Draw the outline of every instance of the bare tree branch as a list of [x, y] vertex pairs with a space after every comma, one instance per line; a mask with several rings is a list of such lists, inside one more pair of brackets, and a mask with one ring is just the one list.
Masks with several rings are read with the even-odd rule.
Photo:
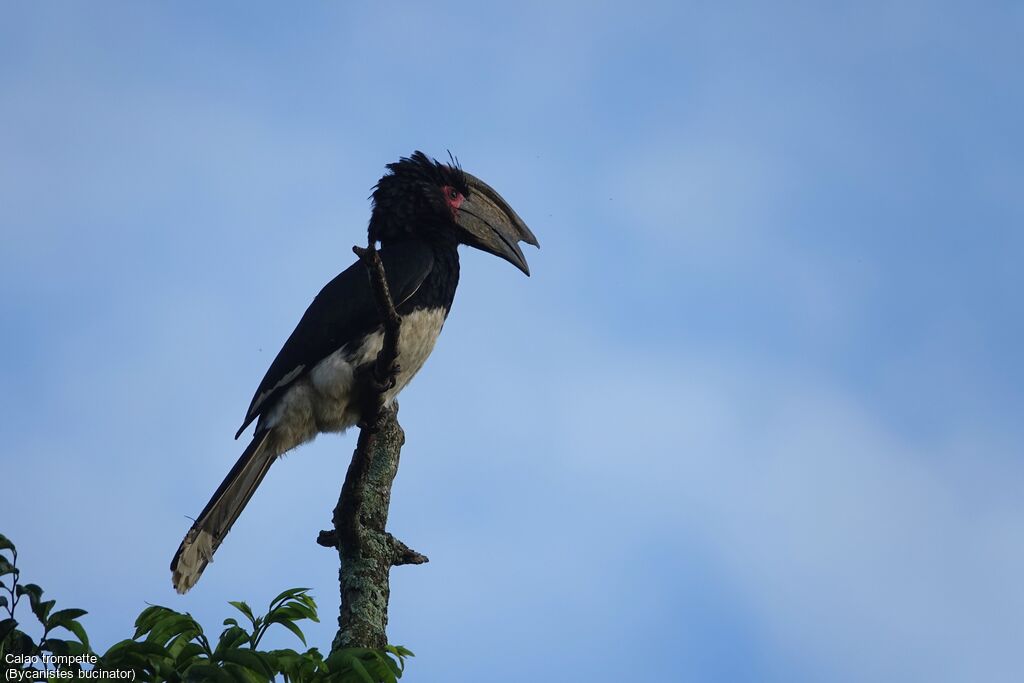
[[384, 329], [383, 344], [372, 370], [364, 379], [368, 389], [364, 395], [359, 437], [333, 516], [333, 530], [319, 532], [317, 544], [337, 548], [341, 564], [339, 575], [341, 602], [338, 631], [332, 647], [357, 647], [382, 648], [388, 644], [386, 633], [390, 567], [404, 564], [421, 564], [428, 561], [425, 556], [411, 549], [386, 531], [392, 483], [397, 472], [404, 434], [397, 420], [398, 402], [385, 406], [385, 393], [394, 386], [399, 367], [397, 361], [401, 319], [396, 310], [388, 287], [385, 270], [373, 244], [366, 248], [354, 247], [354, 251], [366, 266]]

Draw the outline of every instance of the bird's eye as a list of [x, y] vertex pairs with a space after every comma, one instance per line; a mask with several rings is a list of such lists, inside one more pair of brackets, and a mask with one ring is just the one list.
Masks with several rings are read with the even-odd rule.
[[448, 198], [452, 200], [456, 200], [458, 197], [458, 192], [453, 188], [449, 188], [448, 191]]

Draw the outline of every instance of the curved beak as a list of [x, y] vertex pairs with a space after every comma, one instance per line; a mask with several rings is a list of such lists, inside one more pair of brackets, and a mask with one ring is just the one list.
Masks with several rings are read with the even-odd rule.
[[539, 242], [523, 221], [500, 195], [483, 181], [468, 173], [464, 172], [470, 192], [459, 208], [456, 221], [463, 231], [462, 242], [507, 260], [529, 276], [530, 270], [518, 243], [522, 241], [539, 248]]

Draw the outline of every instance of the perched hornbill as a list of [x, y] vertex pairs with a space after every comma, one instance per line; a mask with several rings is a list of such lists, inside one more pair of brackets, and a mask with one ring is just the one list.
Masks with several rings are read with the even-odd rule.
[[[183, 594], [195, 584], [233, 524], [278, 456], [324, 432], [341, 432], [359, 422], [363, 396], [371, 380], [368, 373], [383, 343], [382, 325], [366, 268], [359, 260], [327, 284], [309, 306], [260, 383], [236, 437], [258, 418], [253, 438], [180, 544], [171, 564], [173, 586]], [[458, 244], [466, 244], [499, 256], [530, 275], [519, 241], [539, 246], [534, 234], [496, 191], [455, 164], [445, 165], [419, 152], [387, 166], [389, 172], [376, 184], [368, 233], [371, 242], [380, 242], [380, 255], [397, 312], [401, 315], [397, 378], [384, 397], [389, 401], [411, 380], [430, 354], [450, 309], [459, 279]]]

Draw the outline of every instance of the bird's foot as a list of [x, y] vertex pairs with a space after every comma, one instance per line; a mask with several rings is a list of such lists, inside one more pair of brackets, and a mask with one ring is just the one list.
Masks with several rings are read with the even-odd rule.
[[374, 391], [379, 394], [383, 394], [392, 389], [397, 385], [397, 377], [401, 369], [399, 363], [393, 363], [391, 370], [385, 377], [381, 377], [375, 372], [371, 372], [369, 380]]
[[361, 419], [357, 425], [361, 430], [365, 430], [372, 434], [378, 433], [383, 427], [387, 420], [387, 416], [384, 410], [379, 410], [374, 419]]

